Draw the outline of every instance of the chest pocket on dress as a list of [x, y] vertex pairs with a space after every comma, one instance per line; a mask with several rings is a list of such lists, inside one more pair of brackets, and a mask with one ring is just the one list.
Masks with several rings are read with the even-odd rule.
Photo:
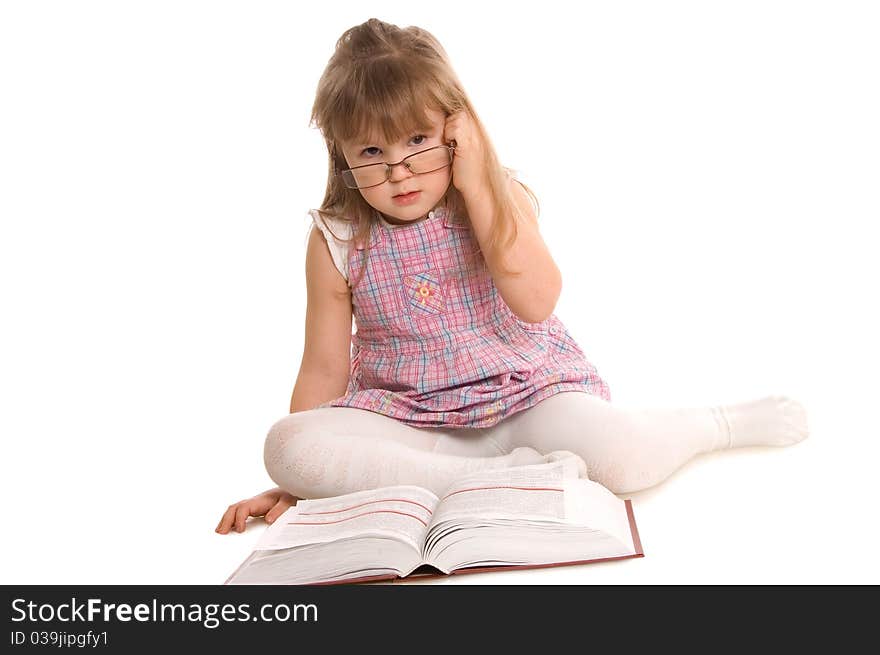
[[414, 318], [426, 318], [439, 315], [445, 311], [447, 302], [446, 283], [445, 278], [434, 264], [431, 258], [426, 255], [405, 260], [400, 267], [401, 281], [400, 292], [404, 311]]
[[446, 296], [442, 279], [436, 272], [428, 270], [412, 273], [405, 273], [403, 277], [403, 286], [402, 291], [407, 308], [414, 317], [438, 315], [444, 312], [446, 303]]

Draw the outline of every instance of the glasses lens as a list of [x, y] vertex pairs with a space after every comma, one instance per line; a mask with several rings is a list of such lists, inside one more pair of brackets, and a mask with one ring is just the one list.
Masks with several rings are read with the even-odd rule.
[[386, 164], [375, 164], [355, 169], [345, 170], [342, 173], [342, 177], [345, 184], [348, 188], [360, 188], [374, 186], [383, 183], [386, 179]]
[[416, 174], [428, 173], [448, 166], [452, 160], [452, 151], [443, 145], [414, 154], [406, 158], [406, 161], [409, 165], [411, 171]]
[[[441, 169], [450, 165], [453, 159], [452, 150], [445, 146], [438, 146], [409, 156], [403, 160], [413, 174], [429, 173]], [[387, 180], [387, 165], [383, 163], [370, 165], [342, 171], [342, 177], [345, 184], [348, 188], [363, 188], [380, 185]]]

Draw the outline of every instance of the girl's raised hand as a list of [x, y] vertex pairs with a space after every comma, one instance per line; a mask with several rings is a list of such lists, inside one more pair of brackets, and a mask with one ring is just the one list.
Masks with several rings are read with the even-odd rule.
[[229, 506], [215, 529], [216, 533], [227, 534], [232, 527], [238, 532], [243, 532], [248, 516], [265, 516], [266, 523], [272, 523], [279, 516], [290, 507], [296, 504], [298, 498], [279, 488], [275, 488]]
[[477, 193], [485, 182], [483, 142], [471, 119], [466, 112], [460, 111], [447, 117], [445, 121], [443, 138], [445, 142], [455, 141], [455, 150], [452, 171], [452, 184], [466, 197], [471, 194]]

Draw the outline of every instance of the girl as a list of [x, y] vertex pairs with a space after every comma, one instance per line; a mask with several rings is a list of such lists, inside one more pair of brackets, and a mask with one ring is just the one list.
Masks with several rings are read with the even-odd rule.
[[300, 498], [326, 497], [392, 484], [418, 484], [441, 494], [454, 478], [478, 469], [504, 467], [576, 455], [583, 474], [618, 493], [634, 492], [659, 483], [697, 454], [741, 446], [794, 444], [808, 436], [804, 409], [790, 398], [774, 396], [734, 405], [678, 409], [621, 409], [610, 403], [609, 388], [553, 311], [561, 289], [560, 274], [538, 230], [535, 195], [499, 163], [489, 138], [439, 42], [422, 28], [399, 28], [374, 19], [345, 31], [319, 82], [311, 119], [324, 136], [329, 154], [328, 186], [320, 209], [311, 213], [314, 223], [306, 254], [307, 298], [305, 347], [288, 414], [270, 428], [263, 453], [267, 471], [278, 487], [228, 507], [215, 531], [243, 530], [249, 516], [263, 516], [270, 523]]

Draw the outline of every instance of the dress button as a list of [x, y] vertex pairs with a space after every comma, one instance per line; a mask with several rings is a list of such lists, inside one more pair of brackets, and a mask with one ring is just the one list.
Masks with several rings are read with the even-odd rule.
[[428, 213], [428, 217], [429, 219], [433, 219], [435, 217], [435, 213], [433, 210]]
[[552, 334], [556, 334], [557, 332], [557, 327], [555, 326], [551, 326], [549, 329], [549, 333]]

